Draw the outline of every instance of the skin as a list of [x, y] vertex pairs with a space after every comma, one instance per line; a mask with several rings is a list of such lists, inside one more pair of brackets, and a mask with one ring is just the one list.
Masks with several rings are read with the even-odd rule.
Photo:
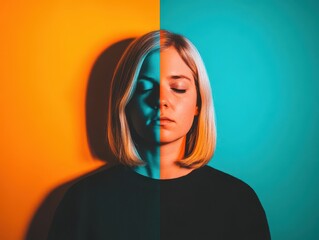
[[195, 82], [191, 71], [179, 55], [174, 47], [170, 47], [163, 51], [156, 51], [148, 55], [144, 61], [138, 79], [137, 88], [132, 99], [127, 108], [127, 116], [136, 135], [137, 148], [142, 157], [148, 164], [134, 168], [135, 171], [146, 176], [158, 179], [168, 179], [180, 177], [185, 175], [192, 171], [192, 169], [183, 168], [176, 164], [176, 161], [183, 158], [185, 150], [186, 135], [189, 131], [193, 123], [195, 115], [198, 115], [197, 96]]

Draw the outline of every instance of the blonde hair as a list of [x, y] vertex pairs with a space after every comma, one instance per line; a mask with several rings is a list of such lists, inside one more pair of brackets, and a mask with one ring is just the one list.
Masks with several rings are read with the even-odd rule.
[[135, 91], [138, 75], [144, 60], [149, 53], [160, 49], [161, 51], [173, 46], [187, 65], [191, 70], [196, 84], [199, 113], [194, 119], [193, 125], [188, 133], [186, 138], [185, 157], [177, 162], [180, 166], [188, 168], [197, 168], [207, 164], [212, 157], [215, 150], [216, 142], [216, 132], [214, 112], [212, 96], [210, 84], [203, 61], [194, 45], [187, 39], [180, 35], [163, 30], [158, 30], [146, 34], [134, 40], [125, 51], [118, 64], [115, 70], [111, 86], [108, 113], [108, 125], [107, 134], [110, 147], [112, 151], [122, 164], [133, 166], [137, 166], [145, 163], [141, 158], [135, 146], [127, 119], [126, 112], [126, 107], [130, 101]]

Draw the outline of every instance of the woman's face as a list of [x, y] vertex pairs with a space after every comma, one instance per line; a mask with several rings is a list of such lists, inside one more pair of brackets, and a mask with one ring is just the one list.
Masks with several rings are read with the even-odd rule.
[[194, 79], [191, 71], [179, 55], [173, 46], [163, 51], [156, 51], [148, 55], [145, 59], [140, 71], [137, 81], [137, 88], [130, 102], [127, 107], [127, 116], [131, 125], [140, 138], [147, 142], [165, 144], [183, 140], [193, 124], [194, 116], [198, 114], [197, 101], [197, 94]]

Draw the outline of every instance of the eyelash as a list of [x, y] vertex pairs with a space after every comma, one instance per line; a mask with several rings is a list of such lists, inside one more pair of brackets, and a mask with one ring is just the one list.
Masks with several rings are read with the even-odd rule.
[[[142, 94], [150, 91], [154, 88], [152, 87], [146, 87], [142, 85], [138, 85], [137, 87], [137, 91]], [[171, 89], [175, 92], [179, 94], [187, 93], [185, 92], [188, 90], [184, 89], [181, 89], [172, 87]]]
[[139, 94], [143, 94], [151, 91], [154, 89], [137, 89], [137, 91]]
[[179, 93], [181, 94], [186, 92], [186, 90], [184, 89], [171, 88], [174, 92]]
[[153, 90], [153, 87], [148, 86], [146, 87], [142, 85], [138, 85], [136, 89], [137, 91], [138, 92], [143, 93]]

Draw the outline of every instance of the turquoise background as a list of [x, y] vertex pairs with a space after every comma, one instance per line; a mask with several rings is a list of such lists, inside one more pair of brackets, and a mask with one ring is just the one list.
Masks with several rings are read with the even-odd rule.
[[212, 86], [217, 122], [218, 139], [216, 153], [210, 164], [245, 181], [255, 189], [266, 211], [273, 239], [319, 239], [319, 117], [319, 1], [225, 1], [203, 0], [189, 1], [183, 0], [161, 0], [161, 13], [160, 20], [161, 28], [185, 35], [197, 46], [205, 62]]

